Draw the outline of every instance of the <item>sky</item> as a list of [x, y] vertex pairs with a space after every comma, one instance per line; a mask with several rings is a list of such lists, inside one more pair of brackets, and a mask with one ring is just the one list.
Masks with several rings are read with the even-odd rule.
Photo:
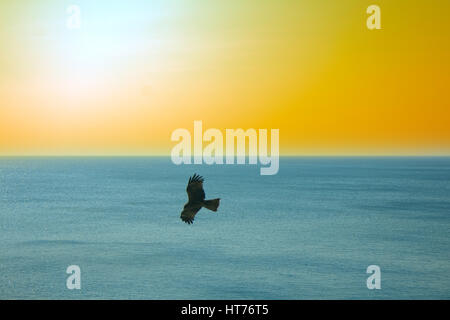
[[[202, 120], [204, 129], [250, 128], [280, 129], [280, 155], [450, 155], [450, 0], [392, 0], [317, 0], [313, 1], [291, 0], [164, 1], [112, 0], [1, 0], [0, 8], [0, 155], [168, 155], [176, 143], [170, 140], [171, 133], [180, 127], [193, 131], [194, 120]], [[381, 30], [370, 30], [366, 27], [367, 7], [375, 3], [381, 8]], [[81, 9], [80, 28], [67, 28], [68, 6], [74, 4]]]

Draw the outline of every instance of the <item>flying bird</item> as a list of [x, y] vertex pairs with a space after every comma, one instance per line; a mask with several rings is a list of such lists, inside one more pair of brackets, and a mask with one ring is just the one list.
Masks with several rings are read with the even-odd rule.
[[189, 178], [188, 184], [186, 189], [188, 196], [188, 201], [185, 205], [180, 217], [182, 220], [188, 224], [192, 224], [195, 216], [199, 210], [203, 207], [213, 211], [217, 211], [220, 203], [220, 198], [209, 200], [205, 200], [205, 193], [203, 187], [204, 178], [196, 174], [195, 174]]

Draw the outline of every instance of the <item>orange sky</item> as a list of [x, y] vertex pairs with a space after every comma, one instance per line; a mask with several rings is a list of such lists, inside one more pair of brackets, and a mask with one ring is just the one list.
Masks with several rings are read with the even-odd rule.
[[[193, 120], [202, 120], [204, 128], [280, 128], [280, 154], [313, 155], [450, 154], [450, 23], [448, 17], [450, 2], [437, 0], [432, 3], [416, 0], [380, 1], [382, 30], [367, 30], [365, 9], [374, 2], [365, 0], [271, 1], [114, 1], [40, 1], [9, 0], [0, 2], [0, 155], [50, 154], [169, 154], [175, 143], [170, 140], [171, 133], [178, 128], [193, 130]], [[69, 30], [66, 26], [66, 7], [73, 2], [81, 7], [81, 30]]]

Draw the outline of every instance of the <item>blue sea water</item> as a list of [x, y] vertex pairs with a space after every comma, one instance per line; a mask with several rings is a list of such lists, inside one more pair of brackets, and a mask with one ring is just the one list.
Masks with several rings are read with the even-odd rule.
[[[260, 176], [258, 166], [241, 166], [173, 165], [169, 158], [0, 158], [0, 299], [437, 299], [450, 299], [450, 158], [281, 158], [278, 176]], [[187, 199], [185, 189], [188, 177], [195, 172], [204, 176], [207, 198], [221, 197], [221, 205], [217, 214], [201, 209], [193, 225], [187, 225], [178, 218]], [[381, 290], [368, 290], [366, 284], [368, 265], [378, 265], [381, 269]], [[66, 269], [70, 264], [81, 267], [81, 290], [68, 290]]]

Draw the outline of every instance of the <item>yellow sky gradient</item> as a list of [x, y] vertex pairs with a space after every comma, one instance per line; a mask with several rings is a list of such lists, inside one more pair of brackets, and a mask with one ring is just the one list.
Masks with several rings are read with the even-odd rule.
[[[175, 143], [169, 139], [176, 128], [188, 128], [192, 133], [194, 120], [203, 120], [203, 128], [270, 128], [280, 129], [280, 151], [282, 155], [399, 155], [450, 154], [450, 2], [445, 0], [426, 2], [417, 0], [375, 1], [355, 0], [279, 1], [257, 0], [247, 1], [107, 1], [5, 0], [0, 2], [0, 155], [168, 154]], [[66, 26], [68, 4], [78, 4], [82, 11], [81, 30], [69, 30]], [[380, 5], [382, 30], [368, 30], [366, 8], [372, 4]]]

